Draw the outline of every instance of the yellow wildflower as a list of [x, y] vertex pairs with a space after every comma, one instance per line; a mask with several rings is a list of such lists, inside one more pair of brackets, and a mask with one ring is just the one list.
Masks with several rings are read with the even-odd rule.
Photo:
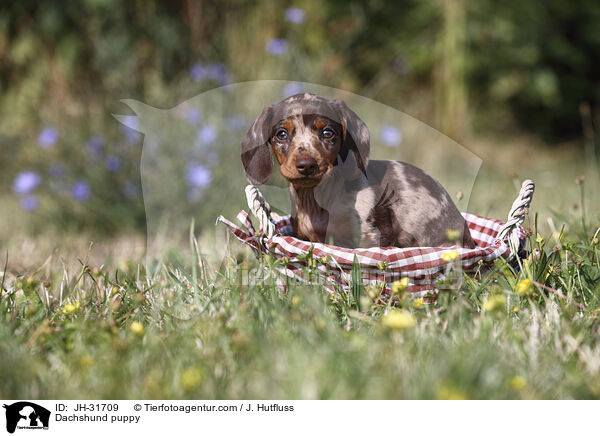
[[319, 262], [325, 265], [329, 264], [332, 260], [332, 257], [328, 255], [324, 256], [319, 259]]
[[134, 334], [141, 337], [145, 334], [145, 329], [142, 323], [138, 322], [139, 321], [135, 321], [131, 323], [130, 327], [130, 331]]
[[405, 290], [408, 288], [409, 283], [409, 279], [408, 277], [404, 277], [399, 280], [393, 282], [392, 285], [392, 292], [395, 294], [400, 294]]
[[69, 304], [65, 304], [62, 309], [63, 313], [68, 314], [66, 315], [74, 314], [77, 310], [79, 307], [79, 305], [68, 303]]
[[409, 313], [405, 311], [396, 310], [392, 310], [382, 317], [382, 325], [389, 328], [396, 329], [406, 329], [415, 327], [416, 321], [414, 317]]
[[504, 296], [500, 294], [490, 296], [484, 304], [483, 308], [485, 312], [492, 312], [503, 308], [506, 302], [506, 300]]
[[376, 285], [370, 285], [366, 287], [366, 291], [369, 298], [374, 299], [380, 295], [381, 291], [381, 289]]
[[509, 385], [512, 389], [519, 390], [523, 389], [527, 386], [527, 382], [525, 378], [521, 376], [513, 376], [509, 381]]
[[515, 289], [516, 293], [520, 296], [528, 295], [531, 293], [532, 285], [532, 281], [529, 279], [524, 279], [520, 281], [519, 281], [515, 287]]
[[438, 400], [467, 400], [468, 398], [466, 394], [453, 386], [441, 386], [438, 390]]
[[377, 268], [382, 271], [384, 271], [388, 266], [387, 262], [379, 261], [377, 265]]
[[197, 367], [190, 367], [181, 372], [180, 378], [180, 382], [181, 386], [184, 390], [189, 392], [195, 390], [199, 386], [202, 381], [203, 377], [203, 372], [201, 368]]
[[361, 296], [360, 299], [360, 304], [363, 309], [363, 310], [367, 310], [370, 306], [372, 302], [372, 300], [367, 296]]
[[93, 358], [92, 357], [88, 355], [85, 355], [80, 358], [80, 365], [83, 367], [87, 367], [93, 364], [94, 362]]
[[420, 297], [413, 300], [413, 307], [418, 308], [419, 308], [425, 304], [422, 297]]
[[441, 255], [441, 259], [445, 262], [448, 263], [454, 261], [458, 258], [459, 255], [457, 251], [452, 251], [450, 252], [446, 252]]
[[291, 304], [294, 306], [298, 306], [301, 302], [302, 301], [300, 296], [296, 295], [293, 295], [291, 299]]

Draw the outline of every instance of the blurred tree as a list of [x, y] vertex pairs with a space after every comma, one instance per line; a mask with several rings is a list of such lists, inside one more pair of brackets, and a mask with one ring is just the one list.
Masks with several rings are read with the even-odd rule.
[[464, 74], [466, 52], [465, 47], [465, 8], [463, 0], [443, 0], [443, 10], [444, 22], [438, 37], [437, 56], [438, 60], [435, 81], [435, 86], [438, 112], [437, 117], [441, 131], [457, 140], [462, 139], [468, 127], [469, 114], [467, 108], [467, 99]]
[[471, 96], [483, 108], [506, 105], [522, 128], [542, 135], [549, 142], [582, 137], [582, 122], [578, 108], [584, 103], [589, 105], [597, 123], [600, 100], [600, 31], [600, 3], [595, 0], [584, 0], [577, 2], [566, 2], [558, 0], [501, 3], [489, 0], [468, 3], [467, 38], [469, 46], [467, 76]]

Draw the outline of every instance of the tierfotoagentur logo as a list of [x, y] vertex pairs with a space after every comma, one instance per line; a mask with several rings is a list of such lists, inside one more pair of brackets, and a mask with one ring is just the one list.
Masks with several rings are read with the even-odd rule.
[[[468, 210], [470, 194], [482, 162], [480, 158], [456, 142], [411, 116], [365, 97], [342, 90], [310, 83], [264, 80], [231, 84], [204, 92], [169, 109], [158, 109], [131, 99], [122, 100], [134, 114], [113, 116], [124, 125], [144, 135], [140, 164], [140, 174], [146, 218], [147, 244], [147, 265], [158, 265], [157, 259], [172, 261], [170, 248], [190, 241], [190, 235], [200, 235], [195, 242], [202, 271], [210, 271], [213, 264], [219, 271], [228, 270], [233, 251], [236, 268], [242, 268], [242, 285], [261, 282], [261, 266], [246, 261], [243, 249], [231, 245], [224, 225], [214, 232], [216, 217], [233, 217], [248, 206], [244, 188], [249, 182], [244, 160], [248, 155], [255, 168], [265, 170], [262, 178], [255, 180], [273, 212], [283, 218], [296, 213], [298, 194], [284, 174], [292, 167], [278, 157], [279, 170], [265, 140], [274, 128], [271, 124], [305, 109], [309, 118], [321, 114], [341, 129], [338, 135], [348, 130], [350, 140], [345, 142], [330, 170], [314, 188], [311, 210], [321, 211], [319, 240], [346, 247], [365, 247], [395, 245], [383, 237], [388, 234], [386, 223], [401, 222], [395, 218], [377, 218], [377, 211], [392, 210], [413, 211], [418, 204], [437, 204], [438, 184], [445, 189], [444, 204], [454, 204], [458, 225], [431, 233], [423, 228], [435, 213], [423, 206], [409, 222], [418, 223], [408, 233], [422, 235], [433, 233], [445, 237], [447, 229], [463, 228], [463, 219], [457, 213]], [[344, 277], [338, 262], [325, 271], [328, 284], [351, 280]], [[422, 179], [432, 176], [427, 188], [404, 189], [418, 170]], [[395, 279], [388, 270], [362, 279], [390, 283]], [[178, 318], [191, 317], [190, 304], [175, 305]], [[285, 286], [279, 273], [290, 268], [275, 266], [276, 287]], [[282, 99], [291, 104], [286, 113], [272, 112], [273, 103], [284, 108]], [[308, 103], [313, 100], [324, 103], [317, 107]], [[244, 149], [248, 136], [254, 140]], [[319, 155], [325, 162], [335, 158]], [[193, 293], [192, 299], [200, 299], [200, 293]], [[449, 280], [449, 284], [457, 287], [457, 281]], [[456, 266], [456, 262], [447, 262], [450, 267]]]
[[51, 412], [43, 407], [31, 402], [22, 401], [8, 405], [4, 405], [6, 417], [6, 430], [10, 433], [14, 433], [16, 429], [42, 429], [47, 430], [49, 426], [49, 421]]
[[[459, 210], [467, 210], [471, 191], [482, 162], [480, 158], [459, 144], [422, 122], [400, 111], [365, 97], [342, 90], [310, 83], [268, 80], [228, 84], [205, 92], [168, 109], [158, 109], [131, 99], [122, 100], [135, 114], [114, 116], [124, 125], [144, 135], [144, 141], [140, 164], [141, 182], [146, 215], [147, 249], [151, 257], [177, 241], [187, 241], [192, 220], [198, 234], [215, 227], [215, 219], [220, 215], [231, 217], [246, 207], [244, 188], [248, 183], [240, 155], [240, 143], [266, 105], [289, 97], [293, 94], [310, 93], [324, 99], [339, 100], [354, 111], [370, 132], [369, 158], [407, 162], [430, 174], [448, 191]], [[347, 182], [341, 195], [336, 176], [328, 183], [321, 183], [317, 190], [319, 203], [333, 216], [346, 215], [346, 206], [358, 202], [356, 190]], [[274, 211], [283, 216], [292, 213], [289, 182], [276, 170], [260, 184], [262, 192]], [[221, 239], [209, 243], [218, 250], [207, 254], [218, 264], [225, 254], [226, 243]], [[385, 169], [373, 164], [369, 169], [368, 178], [372, 183], [383, 178]], [[343, 169], [341, 164], [331, 175], [355, 176], [344, 172], [355, 160], [351, 159]]]

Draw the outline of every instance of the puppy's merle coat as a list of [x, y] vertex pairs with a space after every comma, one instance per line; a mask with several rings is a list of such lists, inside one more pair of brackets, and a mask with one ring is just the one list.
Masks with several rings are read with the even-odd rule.
[[331, 100], [315, 95], [305, 93], [295, 95], [275, 104], [266, 106], [245, 136], [241, 144], [242, 160], [248, 180], [255, 185], [265, 184], [272, 172], [274, 154], [279, 164], [281, 174], [289, 181], [292, 204], [292, 223], [297, 237], [314, 242], [332, 242], [336, 245], [350, 248], [380, 246], [395, 246], [399, 247], [451, 245], [457, 243], [449, 240], [446, 230], [459, 230], [463, 236], [457, 241], [470, 248], [475, 246], [462, 216], [443, 187], [425, 172], [409, 164], [395, 161], [369, 161], [370, 139], [368, 129], [361, 119], [341, 100]]

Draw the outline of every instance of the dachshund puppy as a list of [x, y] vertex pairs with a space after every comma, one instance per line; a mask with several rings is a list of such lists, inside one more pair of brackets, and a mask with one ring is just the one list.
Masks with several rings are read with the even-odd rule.
[[[268, 181], [273, 169], [273, 154], [278, 161], [281, 174], [289, 181], [292, 204], [292, 224], [297, 237], [313, 242], [324, 242], [350, 248], [379, 246], [420, 247], [461, 244], [465, 247], [475, 247], [464, 219], [445, 190], [438, 182], [421, 170], [409, 164], [395, 161], [369, 161], [370, 135], [364, 122], [341, 100], [331, 100], [315, 95], [305, 93], [292, 96], [276, 104], [266, 106], [242, 140], [241, 156], [247, 179], [253, 184], [260, 185]], [[450, 240], [448, 230], [459, 231], [460, 238]]]

